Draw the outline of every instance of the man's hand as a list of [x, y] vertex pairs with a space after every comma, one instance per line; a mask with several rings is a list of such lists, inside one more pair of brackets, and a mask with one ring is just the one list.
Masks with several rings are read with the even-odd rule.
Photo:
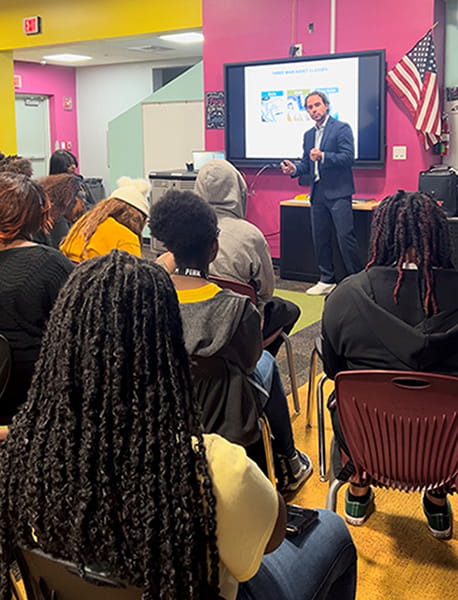
[[280, 164], [281, 169], [283, 174], [292, 175], [296, 174], [296, 167], [292, 161], [285, 159]]
[[310, 152], [310, 159], [315, 162], [317, 161], [321, 161], [322, 159], [323, 153], [317, 148], [313, 148]]

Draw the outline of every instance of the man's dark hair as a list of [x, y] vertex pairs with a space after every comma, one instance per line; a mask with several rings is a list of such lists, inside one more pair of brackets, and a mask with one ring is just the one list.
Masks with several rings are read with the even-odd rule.
[[403, 266], [409, 251], [413, 251], [419, 274], [425, 282], [422, 298], [425, 314], [434, 314], [439, 312], [433, 290], [434, 282], [433, 268], [452, 268], [448, 223], [445, 213], [431, 197], [426, 194], [418, 192], [408, 193], [400, 189], [396, 194], [387, 197], [380, 203], [373, 216], [370, 246], [371, 257], [365, 269], [375, 265], [396, 266], [398, 273], [397, 281], [393, 293], [394, 300], [398, 302], [398, 296], [404, 273]]
[[150, 217], [150, 228], [153, 236], [162, 242], [173, 253], [178, 267], [191, 267], [206, 270], [212, 247], [218, 235], [218, 229], [216, 212], [208, 203], [195, 193], [188, 191], [169, 190], [157, 203], [152, 206]]
[[311, 91], [305, 98], [305, 107], [307, 104], [307, 102], [310, 97], [316, 95], [320, 97], [323, 102], [328, 108], [329, 110], [330, 102], [328, 98], [324, 92], [320, 91]]
[[9, 569], [14, 546], [38, 547], [48, 554], [75, 562], [78, 568], [95, 563], [120, 580], [144, 589], [144, 600], [169, 599], [215, 600], [218, 596], [218, 553], [216, 543], [216, 504], [193, 394], [188, 356], [184, 345], [180, 313], [174, 287], [167, 273], [159, 266], [115, 249], [111, 254], [83, 262], [62, 288], [49, 319], [26, 404], [16, 417], [2, 451], [0, 466], [0, 599], [11, 600]]

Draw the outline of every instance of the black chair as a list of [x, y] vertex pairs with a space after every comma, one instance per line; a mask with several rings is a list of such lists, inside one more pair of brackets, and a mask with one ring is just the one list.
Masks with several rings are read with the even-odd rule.
[[24, 588], [27, 600], [141, 600], [142, 590], [119, 581], [113, 576], [98, 570], [85, 567], [81, 573], [73, 562], [55, 558], [36, 549], [32, 550], [17, 548], [16, 555], [18, 569], [13, 567], [11, 575], [16, 597], [21, 598]]
[[[191, 356], [191, 368], [194, 386], [195, 396], [200, 404], [201, 421], [204, 431], [217, 433], [228, 440], [243, 446], [256, 454], [257, 441], [261, 438], [265, 462], [266, 474], [273, 485], [276, 486], [275, 470], [272, 445], [272, 435], [270, 426], [267, 416], [263, 414], [258, 404], [257, 393], [256, 389], [249, 384], [246, 388], [239, 386], [245, 377], [243, 374], [238, 381], [228, 378], [228, 361], [220, 357], [205, 357]], [[246, 393], [251, 389], [251, 394]]]

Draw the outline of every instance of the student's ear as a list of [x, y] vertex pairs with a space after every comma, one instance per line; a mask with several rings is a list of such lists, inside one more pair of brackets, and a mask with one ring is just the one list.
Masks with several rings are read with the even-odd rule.
[[212, 245], [210, 254], [209, 259], [209, 264], [214, 261], [217, 255], [219, 248], [219, 244], [218, 239], [215, 239]]

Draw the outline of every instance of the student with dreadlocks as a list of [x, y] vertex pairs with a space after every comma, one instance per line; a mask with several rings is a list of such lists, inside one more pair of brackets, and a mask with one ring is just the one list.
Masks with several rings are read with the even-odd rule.
[[[49, 321], [28, 401], [14, 422], [0, 453], [0, 488], [1, 600], [11, 599], [7, 572], [13, 546], [37, 548], [51, 555], [75, 562], [77, 567], [103, 565], [103, 571], [144, 590], [143, 600], [229, 600], [253, 598], [283, 600], [330, 599], [352, 600], [355, 592], [355, 549], [342, 520], [334, 514], [322, 510], [317, 524], [299, 537], [297, 545], [284, 541], [285, 515], [283, 502], [257, 466], [247, 458], [243, 449], [213, 434], [202, 436], [193, 398], [188, 356], [184, 344], [178, 303], [172, 282], [161, 267], [117, 250], [81, 264], [73, 273], [61, 291]], [[289, 593], [282, 590], [281, 565], [287, 570]], [[252, 578], [261, 566], [260, 573], [239, 589], [237, 582]], [[263, 554], [280, 546], [276, 552], [263, 559]]]
[[[324, 368], [332, 379], [339, 371], [365, 369], [409, 370], [442, 373], [458, 377], [458, 272], [454, 270], [451, 260], [448, 225], [445, 213], [430, 197], [419, 192], [408, 193], [401, 190], [383, 200], [375, 212], [372, 224], [370, 259], [365, 270], [344, 280], [326, 300], [322, 323]], [[445, 495], [427, 491], [422, 503], [430, 531], [436, 538], [450, 538], [452, 529], [452, 515], [450, 505]], [[372, 489], [351, 484], [346, 493], [346, 520], [353, 525], [361, 525], [374, 509], [374, 495]], [[332, 410], [334, 428], [341, 437], [336, 411]]]

